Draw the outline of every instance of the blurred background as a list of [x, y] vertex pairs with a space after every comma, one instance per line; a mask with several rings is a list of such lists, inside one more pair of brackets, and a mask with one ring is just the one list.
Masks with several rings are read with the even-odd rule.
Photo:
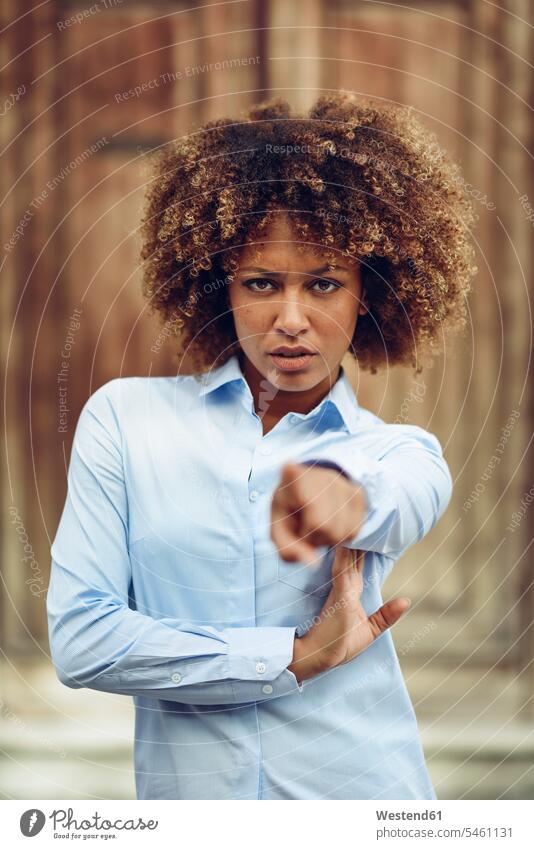
[[143, 153], [194, 132], [206, 120], [239, 113], [246, 105], [276, 93], [305, 109], [320, 93], [341, 88], [410, 105], [459, 161], [479, 218], [475, 234], [478, 268], [467, 336], [448, 344], [433, 368], [418, 375], [400, 369], [372, 376], [346, 364], [361, 403], [387, 420], [422, 425], [440, 438], [455, 481], [453, 502], [436, 529], [397, 564], [384, 589], [385, 595], [408, 594], [413, 600], [412, 612], [396, 627], [395, 642], [419, 720], [430, 772], [439, 798], [534, 798], [532, 525], [534, 517], [531, 437], [534, 416], [531, 356], [534, 200], [532, 156], [534, 43], [532, 5], [526, 0], [508, 2], [417, 0], [393, 3], [346, 0], [235, 0], [207, 3], [96, 0], [92, 4], [54, 0], [25, 4], [4, 0], [0, 11], [2, 83], [0, 106], [1, 175], [1, 300], [4, 440], [2, 464], [0, 642], [0, 797], [7, 799], [135, 798], [132, 761], [133, 703], [129, 698], [60, 686], [49, 659], [45, 605], [51, 545], [65, 497], [68, 457], [78, 414], [89, 394], [117, 375], [176, 374], [177, 362], [171, 339], [155, 345], [160, 329], [141, 298], [138, 229], [146, 180]]

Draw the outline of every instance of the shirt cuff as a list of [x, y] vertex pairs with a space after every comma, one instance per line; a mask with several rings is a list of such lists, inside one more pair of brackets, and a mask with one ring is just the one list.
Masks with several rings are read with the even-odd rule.
[[237, 704], [241, 703], [260, 702], [295, 693], [302, 693], [304, 688], [304, 682], [299, 683], [294, 673], [286, 668], [277, 678], [264, 684], [246, 681], [234, 681], [230, 682], [234, 692], [234, 700]]
[[235, 627], [227, 629], [224, 633], [228, 646], [228, 658], [229, 678], [234, 679], [255, 681], [259, 683], [267, 681], [274, 681], [287, 667], [293, 660], [294, 642], [297, 626], [292, 627]]
[[334, 470], [340, 473], [349, 480], [353, 480], [348, 473], [340, 466], [336, 463], [328, 460], [308, 460], [301, 463], [301, 465], [313, 466], [315, 467], [326, 468]]

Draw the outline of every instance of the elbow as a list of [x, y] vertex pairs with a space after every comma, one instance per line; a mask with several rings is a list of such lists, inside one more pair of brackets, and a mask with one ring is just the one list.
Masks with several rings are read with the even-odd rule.
[[83, 672], [81, 659], [74, 650], [76, 640], [68, 637], [68, 629], [62, 616], [52, 612], [49, 604], [48, 611], [48, 636], [50, 652], [50, 658], [57, 678], [60, 683], [72, 689], [78, 689], [87, 686], [87, 679]]
[[51, 635], [49, 639], [50, 645], [50, 656], [58, 681], [65, 686], [74, 689], [78, 689], [86, 687], [91, 687], [95, 676], [94, 671], [89, 669], [83, 658], [72, 651], [72, 644], [64, 643], [58, 639], [54, 639]]
[[58, 681], [63, 685], [72, 689], [79, 689], [85, 686], [85, 684], [74, 677], [61, 666], [53, 663]]
[[50, 657], [57, 677], [60, 683], [72, 689], [88, 688], [101, 689], [101, 678], [113, 665], [113, 659], [109, 657], [109, 649], [108, 634], [114, 629], [106, 624], [102, 630], [102, 623], [110, 611], [106, 609], [102, 614], [95, 616], [92, 610], [89, 615], [87, 609], [81, 609], [74, 604], [69, 608], [64, 604], [56, 606], [50, 594], [47, 600], [48, 630]]
[[98, 661], [91, 651], [84, 650], [75, 653], [72, 648], [72, 641], [66, 641], [50, 638], [51, 660], [57, 677], [60, 683], [72, 689], [88, 688], [93, 689], [103, 689], [101, 680], [102, 674], [106, 672], [111, 664], [106, 661]]
[[76, 641], [65, 637], [65, 630], [50, 628], [49, 633], [50, 658], [58, 680], [63, 685], [72, 689], [89, 688], [95, 687], [95, 682], [102, 668], [102, 663], [98, 664], [91, 660], [91, 653], [83, 650], [75, 651]]
[[71, 689], [77, 689], [86, 688], [99, 690], [103, 690], [107, 689], [100, 680], [100, 669], [91, 668], [83, 664], [82, 659], [70, 656], [67, 660], [60, 657], [52, 656], [52, 662], [58, 681], [65, 686]]
[[50, 658], [58, 681], [65, 686], [75, 690], [87, 686], [85, 678], [80, 673], [81, 671], [72, 652], [66, 652], [64, 648], [60, 646], [49, 636], [50, 650]]

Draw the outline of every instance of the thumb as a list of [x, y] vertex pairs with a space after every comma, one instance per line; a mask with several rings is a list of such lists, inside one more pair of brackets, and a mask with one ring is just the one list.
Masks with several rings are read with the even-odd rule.
[[411, 605], [411, 600], [408, 598], [396, 598], [387, 602], [374, 613], [369, 616], [369, 622], [374, 639], [391, 627], [404, 615]]

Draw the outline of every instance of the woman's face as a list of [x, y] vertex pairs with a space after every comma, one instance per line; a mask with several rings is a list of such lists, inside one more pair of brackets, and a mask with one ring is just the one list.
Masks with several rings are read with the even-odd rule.
[[[367, 311], [362, 301], [362, 287], [358, 262], [339, 255], [335, 261], [336, 269], [329, 272], [323, 251], [307, 246], [303, 253], [296, 251], [297, 239], [286, 217], [281, 217], [268, 230], [262, 244], [247, 245], [241, 252], [238, 270], [230, 284], [228, 292], [238, 340], [246, 357], [259, 373], [280, 390], [293, 391], [309, 390], [323, 382], [328, 385], [337, 379], [339, 365], [353, 338], [358, 315]], [[290, 356], [301, 352], [301, 356]]]

